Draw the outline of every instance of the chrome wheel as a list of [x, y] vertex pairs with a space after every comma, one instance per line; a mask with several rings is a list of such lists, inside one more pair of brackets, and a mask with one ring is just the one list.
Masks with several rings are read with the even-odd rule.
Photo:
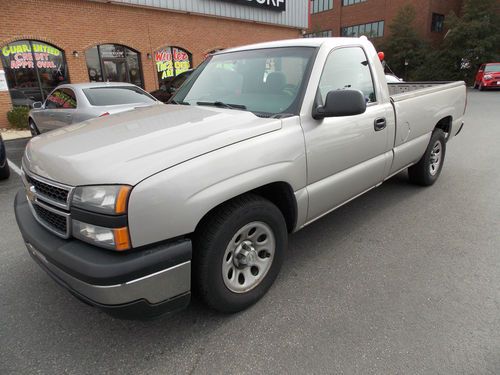
[[274, 258], [276, 247], [276, 240], [272, 230], [268, 225], [263, 222], [258, 221], [247, 224], [238, 230], [229, 243], [225, 251], [222, 261], [222, 276], [226, 287], [233, 292], [238, 293], [245, 293], [257, 287], [265, 277], [271, 267]]
[[436, 141], [432, 149], [430, 156], [430, 160], [429, 171], [432, 176], [435, 176], [439, 170], [442, 158], [442, 145], [440, 141]]

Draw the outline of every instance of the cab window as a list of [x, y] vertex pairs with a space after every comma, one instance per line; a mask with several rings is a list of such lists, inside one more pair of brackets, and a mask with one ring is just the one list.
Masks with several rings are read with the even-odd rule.
[[319, 85], [319, 91], [324, 104], [328, 92], [334, 90], [353, 89], [360, 90], [365, 97], [367, 103], [371, 103], [376, 102], [376, 94], [368, 60], [362, 48], [358, 47], [350, 47], [346, 48], [340, 48], [332, 51], [327, 59]]

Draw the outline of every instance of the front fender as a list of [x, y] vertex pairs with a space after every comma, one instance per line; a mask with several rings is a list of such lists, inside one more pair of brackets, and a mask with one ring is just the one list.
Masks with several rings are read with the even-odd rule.
[[306, 185], [306, 162], [303, 135], [297, 118], [284, 120], [288, 124], [277, 131], [231, 145], [187, 161], [147, 178], [133, 188], [129, 201], [129, 226], [133, 248], [192, 233], [201, 219], [213, 208], [228, 200], [244, 193], [273, 182], [287, 182], [295, 192]]

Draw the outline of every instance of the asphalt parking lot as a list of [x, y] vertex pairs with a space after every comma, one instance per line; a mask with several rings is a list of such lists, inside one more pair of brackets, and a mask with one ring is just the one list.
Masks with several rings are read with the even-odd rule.
[[[17, 228], [12, 207], [15, 194], [22, 184], [15, 172], [8, 181], [0, 183], [0, 374], [115, 374], [289, 373], [405, 374], [500, 374], [500, 92], [470, 91], [465, 129], [448, 147], [442, 176], [432, 188], [410, 186], [404, 173], [292, 236], [286, 261], [277, 282], [263, 300], [248, 310], [235, 315], [221, 315], [208, 310], [195, 300], [187, 310], [146, 322], [117, 320], [78, 301], [53, 282], [29, 257]], [[8, 158], [18, 166], [26, 140], [7, 142]]]

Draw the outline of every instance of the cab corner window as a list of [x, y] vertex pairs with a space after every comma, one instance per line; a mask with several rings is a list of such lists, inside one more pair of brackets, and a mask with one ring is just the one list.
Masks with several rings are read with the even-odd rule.
[[360, 90], [363, 94], [367, 103], [371, 103], [376, 102], [376, 96], [371, 72], [368, 60], [362, 48], [358, 47], [350, 47], [346, 48], [340, 48], [331, 52], [325, 65], [319, 85], [319, 90], [324, 104], [328, 92], [334, 90], [353, 89]]

